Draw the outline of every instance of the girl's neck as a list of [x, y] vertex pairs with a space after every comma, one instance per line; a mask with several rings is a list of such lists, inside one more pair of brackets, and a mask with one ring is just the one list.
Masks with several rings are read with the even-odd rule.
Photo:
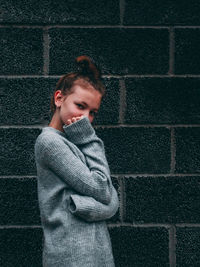
[[51, 127], [52, 127], [62, 132], [64, 132], [63, 127], [63, 125], [59, 117], [57, 112], [55, 112], [51, 120], [51, 121], [48, 126]]

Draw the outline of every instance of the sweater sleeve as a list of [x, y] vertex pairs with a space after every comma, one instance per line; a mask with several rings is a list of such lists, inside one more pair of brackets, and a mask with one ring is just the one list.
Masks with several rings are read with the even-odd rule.
[[66, 134], [67, 139], [76, 145], [77, 145], [84, 155], [86, 159], [87, 164], [91, 171], [93, 171], [97, 172], [103, 177], [107, 179], [111, 182], [110, 179], [110, 171], [105, 154], [105, 151], [103, 141], [96, 135], [95, 131], [87, 117], [83, 117], [83, 118], [69, 125], [64, 125], [63, 128]]
[[112, 185], [112, 193], [111, 202], [107, 205], [101, 203], [97, 201], [93, 198], [92, 197], [82, 196], [75, 194], [71, 195], [68, 202], [68, 208], [72, 214], [73, 214], [89, 222], [105, 220], [111, 218], [117, 211], [119, 207], [119, 202], [117, 193], [114, 187]]
[[[80, 135], [80, 141], [84, 142], [82, 139], [85, 135], [84, 147], [86, 155], [91, 158], [90, 163], [88, 166], [81, 161], [71, 150], [69, 146], [64, 144], [62, 140], [54, 135], [45, 135], [38, 139], [35, 145], [35, 149], [36, 157], [48, 168], [55, 173], [65, 182], [72, 188], [79, 193], [86, 196], [92, 197], [96, 200], [104, 204], [109, 204], [111, 200], [111, 188], [112, 184], [111, 179], [109, 175], [109, 170], [107, 165], [107, 161], [105, 161], [105, 156], [103, 156], [102, 144], [96, 136], [92, 127], [85, 117], [82, 119], [86, 124], [89, 128], [85, 128], [85, 133], [80, 126], [78, 128], [76, 124], [82, 124], [81, 120], [69, 125], [70, 126], [67, 130], [68, 133], [73, 132], [73, 129], [76, 128], [76, 140]], [[98, 148], [101, 151], [98, 154]], [[102, 157], [99, 159], [98, 157]]]

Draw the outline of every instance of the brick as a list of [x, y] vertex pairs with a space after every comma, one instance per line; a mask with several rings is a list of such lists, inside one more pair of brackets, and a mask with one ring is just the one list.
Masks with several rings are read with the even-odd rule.
[[125, 127], [105, 129], [99, 127], [97, 130], [97, 134], [104, 141], [107, 158], [111, 169], [112, 174], [113, 173], [165, 173], [170, 171], [170, 131], [166, 128], [141, 128], [143, 127], [131, 128]]
[[[57, 83], [58, 79], [36, 78], [19, 78], [13, 79], [0, 79], [0, 88], [1, 92], [0, 99], [0, 116], [1, 118], [0, 125], [35, 125], [39, 124], [48, 125], [51, 119], [50, 104], [50, 99], [53, 92]], [[106, 95], [101, 104], [100, 109], [96, 118], [93, 123], [98, 125], [99, 124], [117, 124], [119, 115], [119, 81], [116, 79], [104, 79], [104, 83], [106, 87]]]
[[[50, 97], [56, 83], [54, 79], [30, 78], [19, 78], [13, 79], [0, 79], [2, 96], [0, 100], [2, 104], [2, 109], [0, 110], [1, 120], [0, 125], [25, 125], [44, 124], [48, 124], [50, 117]], [[4, 113], [7, 116], [3, 116]]]
[[93, 124], [97, 125], [104, 124], [117, 124], [119, 120], [119, 112], [120, 106], [119, 108], [120, 102], [120, 96], [119, 81], [116, 79], [104, 79], [103, 81], [105, 85], [106, 89], [106, 94], [102, 101], [100, 108], [96, 117], [93, 122]]
[[200, 13], [200, 3], [194, 0], [190, 1], [185, 0], [181, 1], [174, 1], [168, 0], [155, 2], [157, 1], [151, 0], [146, 1], [138, 0], [139, 1], [126, 0], [124, 16], [124, 24], [127, 25], [200, 25], [199, 11]]
[[124, 179], [125, 183], [125, 222], [146, 223], [198, 223], [200, 219], [199, 213], [200, 193], [200, 177], [191, 176], [187, 177], [137, 177], [136, 178], [130, 177]]
[[127, 29], [107, 28], [85, 29], [76, 28], [72, 29], [50, 29], [49, 33], [51, 41], [50, 46], [50, 74], [58, 74], [68, 72], [75, 69], [74, 60], [79, 55], [85, 54], [91, 57], [100, 67], [104, 74], [129, 74], [133, 73], [142, 74], [165, 74], [168, 72], [169, 50], [169, 38], [167, 29]]
[[4, 1], [1, 5], [1, 14], [0, 19], [1, 23], [10, 23], [33, 24], [69, 24], [73, 25], [80, 24], [119, 24], [120, 17], [119, 14], [119, 5], [118, 1], [106, 0], [99, 1], [95, 0], [91, 3], [91, 0], [77, 1], [69, 1], [61, 0], [56, 2], [52, 1], [45, 0], [41, 2], [32, 0], [28, 1], [20, 1], [20, 2], [8, 0], [9, 1]]
[[134, 78], [134, 79], [125, 79], [126, 93], [126, 98], [127, 106], [125, 116], [125, 123], [132, 123], [141, 124], [150, 123], [154, 124], [158, 123], [160, 124], [169, 123], [177, 123], [183, 124], [200, 123], [200, 107], [199, 103], [200, 95], [200, 79], [196, 78]]
[[9, 267], [18, 266], [23, 267], [32, 266], [42, 267], [42, 229], [37, 228], [29, 229], [22, 229], [13, 228], [9, 229], [0, 229], [0, 267]]
[[40, 225], [40, 217], [38, 204], [37, 191], [37, 183], [36, 179], [32, 178], [5, 178], [0, 180], [0, 193], [1, 197], [0, 202], [1, 203], [0, 208], [0, 224], [3, 225]]
[[1, 142], [0, 151], [0, 163], [1, 175], [36, 175], [36, 168], [34, 156], [34, 146], [36, 138], [40, 134], [41, 130], [37, 129], [19, 128], [20, 129], [10, 128], [6, 129], [1, 128], [0, 131], [0, 144]]
[[41, 29], [33, 29], [11, 28], [0, 28], [1, 41], [0, 42], [0, 52], [1, 62], [0, 70], [1, 74], [10, 74], [8, 75], [14, 74], [18, 75], [23, 74], [42, 74], [43, 64], [43, 34]]
[[160, 227], [150, 227], [146, 228], [140, 227], [134, 227], [122, 226], [109, 229], [112, 245], [113, 251], [116, 267], [122, 267], [143, 266], [147, 267], [154, 266], [169, 266], [168, 249], [168, 230], [164, 228]]
[[200, 128], [179, 128], [175, 129], [176, 155], [175, 159], [176, 163], [175, 169], [176, 173], [200, 173]]
[[190, 266], [195, 267], [199, 267], [200, 265], [200, 228], [198, 227], [193, 227], [195, 228], [189, 227], [178, 227], [176, 233], [176, 240], [177, 238], [176, 247], [176, 266], [179, 267], [186, 267]]
[[175, 73], [178, 74], [199, 74], [200, 72], [199, 68], [200, 60], [200, 53], [199, 49], [200, 37], [200, 29], [193, 29], [189, 28], [191, 29], [176, 29], [175, 32]]

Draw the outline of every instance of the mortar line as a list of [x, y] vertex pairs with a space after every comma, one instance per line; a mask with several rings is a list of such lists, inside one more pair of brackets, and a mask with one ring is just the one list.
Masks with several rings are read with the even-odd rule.
[[183, 28], [192, 29], [200, 29], [200, 26], [185, 26], [181, 25], [177, 25], [173, 27], [176, 28], [182, 28], [185, 29]]
[[125, 216], [125, 211], [126, 213], [125, 208], [125, 190], [123, 177], [119, 177], [120, 183], [119, 182], [120, 186], [120, 219], [121, 223], [123, 223]]
[[[111, 172], [111, 176], [116, 179], [120, 177], [129, 178], [133, 179], [141, 177], [141, 178], [158, 177], [170, 177], [168, 178], [178, 177], [182, 178], [183, 177], [200, 177], [200, 173], [188, 174], [183, 173], [165, 174], [152, 174], [140, 173], [136, 174], [134, 173], [126, 174], [128, 173], [121, 174], [123, 173], [115, 174], [117, 173], [113, 174]], [[0, 175], [0, 179], [25, 179], [23, 178], [30, 179], [28, 178], [33, 179], [33, 178], [37, 179], [37, 175], [33, 176], [35, 175]]]
[[120, 15], [120, 23], [122, 27], [123, 24], [124, 17], [125, 7], [125, 0], [121, 0], [119, 1]]
[[[104, 74], [103, 73], [102, 78], [114, 78], [118, 79], [129, 78], [171, 78], [169, 79], [178, 78], [200, 78], [200, 74], [159, 74], [119, 74], [121, 75], [115, 74]], [[4, 75], [0, 75], [0, 79], [10, 79], [33, 78], [54, 78], [56, 79], [61, 77], [64, 73], [62, 75], [62, 73], [59, 75], [47, 75], [31, 74], [27, 74], [25, 75], [21, 74], [17, 75], [13, 74], [13, 75], [6, 74]]]
[[37, 175], [33, 176], [26, 175], [22, 176], [24, 175], [17, 175], [19, 176], [13, 175], [3, 175], [5, 176], [1, 175], [0, 174], [0, 179], [37, 179]]
[[[0, 75], [0, 79], [15, 79], [30, 78], [34, 78], [32, 79], [39, 78], [46, 78], [44, 79], [51, 78], [60, 78], [60, 76], [56, 75], [40, 75], [34, 74], [36, 75], [31, 74], [33, 75]], [[43, 55], [44, 57], [44, 53], [43, 51]]]
[[103, 77], [108, 78], [200, 78], [200, 74], [156, 74], [158, 73], [152, 74], [133, 74], [135, 73], [123, 74], [123, 73], [119, 75], [117, 74], [104, 74]]
[[200, 227], [200, 223], [176, 223], [175, 226], [178, 227], [184, 227], [182, 228], [186, 227], [190, 227], [188, 228], [192, 227], [195, 228], [193, 227], [198, 227], [199, 228]]
[[120, 107], [119, 110], [119, 122], [120, 124], [124, 123], [124, 120], [126, 108], [126, 89], [124, 80], [119, 80], [120, 95], [119, 106]]
[[154, 127], [161, 128], [166, 128], [170, 129], [172, 127], [176, 128], [178, 127], [183, 128], [200, 127], [200, 124], [131, 124], [121, 123], [117, 125], [110, 124], [112, 125], [102, 125], [104, 124], [99, 125], [95, 125], [94, 127], [99, 128], [122, 128], [120, 127], [129, 128], [156, 128]]
[[172, 175], [175, 171], [176, 161], [175, 157], [176, 159], [176, 145], [174, 132], [174, 128], [171, 128], [171, 168], [170, 172]]
[[[161, 227], [167, 228], [168, 229], [172, 226], [171, 224], [163, 223], [144, 223], [140, 224], [132, 223], [127, 223], [124, 222], [120, 223], [109, 223], [107, 224], [111, 227], [128, 227], [143, 228]], [[42, 228], [42, 226], [40, 225], [0, 225], [0, 229], [20, 228]], [[182, 227], [200, 227], [200, 224], [175, 224], [175, 226]]]
[[[169, 223], [133, 223], [125, 222], [121, 222], [119, 223], [109, 223], [109, 225], [119, 227], [127, 227], [144, 228], [149, 228], [156, 227], [154, 228], [163, 227], [169, 229], [173, 226], [174, 227], [179, 227], [186, 228], [184, 227], [193, 228], [200, 228], [200, 224], [191, 224], [187, 223], [177, 224], [173, 224], [173, 225]], [[176, 244], [176, 239], [174, 239], [175, 241]]]
[[150, 228], [155, 227], [153, 228], [163, 227], [167, 229], [169, 229], [171, 226], [171, 224], [159, 223], [154, 223], [156, 224], [152, 223], [129, 223], [123, 222], [121, 223], [109, 223], [110, 226], [122, 227], [126, 227], [141, 228]]
[[176, 267], [176, 230], [174, 226], [171, 226], [169, 229], [169, 259], [170, 267]]
[[[169, 26], [155, 25], [123, 25], [119, 24], [109, 25], [110, 24], [105, 25], [101, 24], [102, 25], [93, 25], [89, 24], [85, 25], [74, 25], [66, 24], [68, 25], [54, 24], [49, 24], [45, 26], [48, 29], [52, 28], [63, 29], [70, 29], [75, 28], [73, 29], [80, 28], [95, 29], [100, 28], [104, 29], [105, 28], [118, 28], [118, 29], [122, 28], [127, 29], [125, 28], [138, 29], [169, 29]], [[20, 24], [0, 24], [0, 28], [32, 28], [30, 29], [39, 28], [44, 28], [44, 25], [40, 24], [31, 24], [33, 25], [24, 24], [18, 25]], [[120, 10], [121, 8], [121, 3], [119, 3], [120, 5]], [[123, 0], [119, 0], [122, 1], [123, 3]]]
[[199, 177], [200, 175], [200, 173], [187, 173], [189, 174], [183, 173], [176, 173], [170, 174], [172, 173], [167, 174], [162, 173], [156, 174], [150, 173], [152, 174], [141, 173], [135, 174], [137, 173], [128, 173], [130, 174], [126, 173], [120, 173], [118, 174], [110, 174], [113, 176], [117, 175], [122, 176], [126, 178], [137, 178], [141, 177], [145, 178], [146, 176], [146, 178], [153, 177], [194, 177], [192, 176], [197, 177]]
[[[125, 28], [144, 28], [163, 29], [168, 29], [173, 26], [176, 29], [200, 29], [200, 26], [192, 26], [184, 25], [186, 26], [180, 25], [170, 25], [172, 26], [166, 25], [126, 25], [112, 24], [102, 25], [104, 24], [98, 25], [94, 25], [88, 24], [84, 25], [80, 24], [81, 25], [65, 24], [50, 24], [46, 25], [42, 24], [24, 24], [6, 23], [1, 23], [0, 26], [0, 28], [14, 28], [12, 27], [19, 28], [44, 28], [44, 26], [48, 28], [121, 28], [122, 25], [124, 29]], [[123, 0], [119, 0], [122, 1], [123, 3]]]
[[34, 228], [32, 229], [37, 228], [42, 228], [42, 226], [40, 225], [0, 225], [0, 229], [9, 229], [16, 228], [20, 229], [29, 228]]
[[49, 42], [50, 42], [49, 38], [48, 29], [44, 28], [43, 35], [43, 65], [44, 63], [43, 68], [43, 73], [44, 75], [48, 75], [49, 71]]
[[[191, 26], [173, 25], [174, 26], [166, 25], [124, 25], [118, 24], [94, 25], [89, 24], [83, 25], [63, 24], [49, 24], [44, 26], [43, 24], [25, 24], [5, 23], [1, 23], [0, 26], [0, 28], [32, 28], [30, 29], [39, 28], [41, 29], [45, 27], [48, 29], [53, 28], [63, 29], [62, 28], [66, 29], [70, 28], [86, 28], [90, 29], [90, 28], [94, 29], [99, 28], [119, 28], [130, 29], [128, 28], [135, 29], [168, 29], [171, 27], [173, 27], [175, 29], [200, 29], [200, 26]], [[119, 3], [120, 5], [120, 10], [121, 8], [121, 3]], [[121, 14], [120, 16], [120, 21], [121, 19]], [[123, 3], [123, 0], [119, 0], [122, 1]]]
[[[179, 125], [173, 124], [174, 125], [168, 124], [133, 124], [129, 125], [129, 124], [120, 123], [116, 125], [110, 124], [102, 125], [104, 124], [98, 125], [94, 125], [95, 130], [96, 129], [103, 128], [107, 129], [108, 128], [168, 128], [170, 129], [171, 127], [178, 128], [187, 128], [196, 127], [200, 127], [200, 124], [189, 124], [191, 125], [185, 124], [177, 124]], [[17, 124], [19, 125], [2, 125], [1, 124], [0, 129], [11, 129], [18, 128], [16, 129], [26, 128], [30, 129], [34, 128], [38, 129], [42, 129], [42, 128], [47, 126], [47, 124], [41, 124], [27, 125], [23, 125]]]
[[167, 74], [172, 75], [174, 74], [174, 61], [175, 63], [174, 58], [175, 49], [174, 34], [174, 28], [172, 27], [170, 27], [169, 32], [169, 73]]

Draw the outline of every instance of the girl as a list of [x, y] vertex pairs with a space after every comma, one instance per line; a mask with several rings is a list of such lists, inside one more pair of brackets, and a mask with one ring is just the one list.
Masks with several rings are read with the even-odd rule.
[[116, 212], [119, 206], [119, 202], [117, 193], [112, 184], [109, 167], [105, 155], [104, 145], [102, 141], [96, 134], [94, 129], [91, 124], [100, 106], [101, 101], [104, 94], [104, 87], [101, 81], [100, 73], [94, 63], [87, 56], [80, 56], [76, 60], [79, 67], [77, 72], [67, 74], [60, 78], [58, 82], [53, 96], [51, 100], [51, 108], [53, 115], [50, 124], [42, 129], [41, 133], [37, 138], [35, 144], [35, 157], [37, 169], [38, 187], [38, 196], [42, 226], [44, 235], [43, 262], [43, 267], [104, 267], [114, 267], [114, 262], [110, 237], [105, 220], [112, 217]]

